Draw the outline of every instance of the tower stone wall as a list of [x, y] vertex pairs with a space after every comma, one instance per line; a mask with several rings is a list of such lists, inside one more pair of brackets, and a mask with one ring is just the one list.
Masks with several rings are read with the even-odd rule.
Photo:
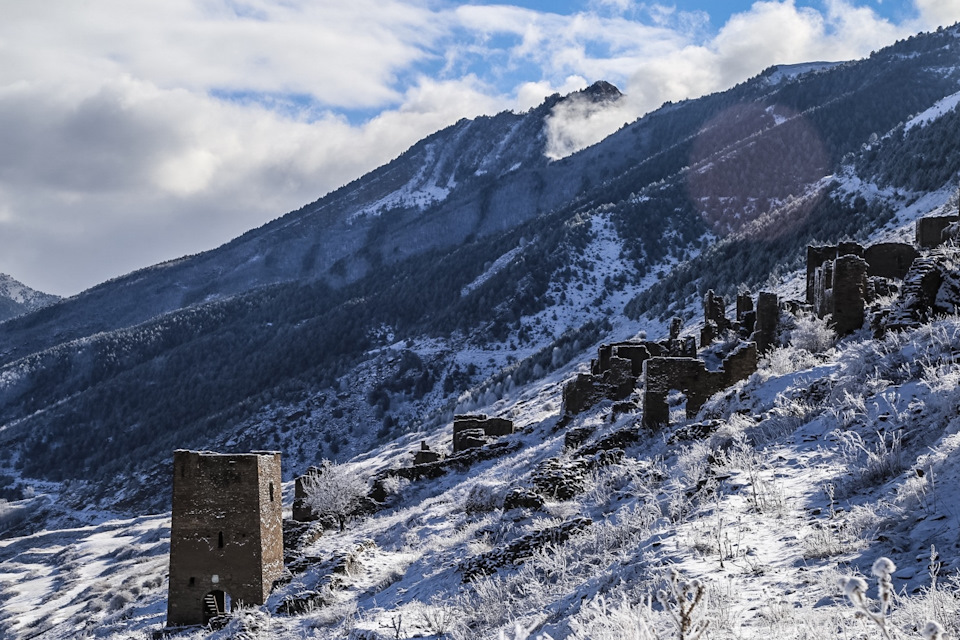
[[280, 453], [260, 452], [245, 454], [224, 454], [179, 450], [174, 453], [173, 504], [171, 527], [170, 569], [167, 624], [172, 626], [204, 624], [212, 617], [243, 604], [256, 605], [265, 603], [275, 580], [283, 573], [283, 560]]

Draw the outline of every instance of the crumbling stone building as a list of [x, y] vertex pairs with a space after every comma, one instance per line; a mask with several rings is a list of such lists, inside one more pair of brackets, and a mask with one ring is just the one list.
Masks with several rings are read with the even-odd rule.
[[693, 358], [654, 357], [644, 362], [643, 423], [645, 427], [652, 428], [669, 423], [669, 408], [666, 398], [671, 391], [679, 391], [686, 395], [686, 416], [690, 418], [695, 416], [702, 406], [712, 395], [749, 376], [757, 369], [758, 356], [756, 343], [750, 342], [743, 344], [724, 359], [720, 371], [709, 371], [704, 361]]
[[320, 474], [321, 470], [317, 467], [311, 465], [304, 474], [295, 478], [294, 499], [292, 510], [292, 516], [294, 520], [301, 522], [309, 522], [317, 519], [312, 509], [306, 502], [306, 491], [305, 482], [307, 476]]
[[496, 438], [514, 433], [514, 423], [507, 419], [487, 416], [483, 414], [455, 416], [453, 426], [453, 453], [456, 454], [470, 448], [480, 447], [488, 443], [489, 439]]
[[443, 458], [443, 454], [441, 452], [431, 450], [425, 441], [421, 441], [420, 448], [413, 453], [413, 465], [421, 465], [428, 464], [439, 461]]
[[960, 221], [960, 215], [948, 215], [944, 216], [929, 216], [918, 219], [915, 230], [915, 239], [917, 246], [927, 249], [935, 248], [944, 243], [948, 239], [945, 237], [948, 227]]
[[807, 247], [807, 278], [806, 301], [820, 319], [830, 315], [835, 331], [841, 335], [853, 332], [864, 324], [866, 312], [866, 305], [878, 295], [889, 291], [888, 280], [903, 280], [919, 253], [913, 246], [901, 243], [879, 243], [865, 249], [857, 243], [849, 242], [833, 246]]
[[210, 619], [242, 604], [256, 605], [265, 603], [275, 580], [283, 573], [283, 556], [280, 452], [264, 452], [230, 454], [177, 450], [174, 454], [174, 468], [167, 625], [174, 626], [206, 624]]

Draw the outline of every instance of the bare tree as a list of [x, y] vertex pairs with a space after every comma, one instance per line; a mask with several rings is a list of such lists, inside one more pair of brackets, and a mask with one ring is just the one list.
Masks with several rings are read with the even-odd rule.
[[309, 472], [303, 479], [305, 502], [318, 517], [336, 517], [341, 531], [345, 530], [346, 519], [354, 512], [360, 501], [368, 492], [368, 483], [366, 478], [348, 467], [325, 459], [317, 470]]

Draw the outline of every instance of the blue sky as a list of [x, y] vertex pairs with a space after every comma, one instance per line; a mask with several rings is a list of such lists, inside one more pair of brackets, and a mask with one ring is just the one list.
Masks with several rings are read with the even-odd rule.
[[95, 0], [0, 1], [0, 193], [0, 270], [36, 288], [65, 296], [142, 266], [208, 249], [313, 200], [397, 156], [417, 140], [464, 117], [532, 108], [553, 92], [572, 92], [600, 79], [611, 81], [628, 95], [617, 112], [578, 127], [571, 147], [554, 150], [557, 156], [594, 141], [665, 102], [725, 89], [773, 64], [859, 58], [900, 38], [960, 20], [960, 0], [783, 0], [718, 2], [613, 0], [481, 2], [430, 0]]

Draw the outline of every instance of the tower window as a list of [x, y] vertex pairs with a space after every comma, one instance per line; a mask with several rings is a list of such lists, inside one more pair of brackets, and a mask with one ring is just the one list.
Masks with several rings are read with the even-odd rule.
[[274, 486], [273, 482], [269, 482], [269, 498], [272, 503], [274, 500]]
[[218, 537], [218, 548], [223, 548], [224, 546], [224, 539], [223, 532], [219, 532]]

